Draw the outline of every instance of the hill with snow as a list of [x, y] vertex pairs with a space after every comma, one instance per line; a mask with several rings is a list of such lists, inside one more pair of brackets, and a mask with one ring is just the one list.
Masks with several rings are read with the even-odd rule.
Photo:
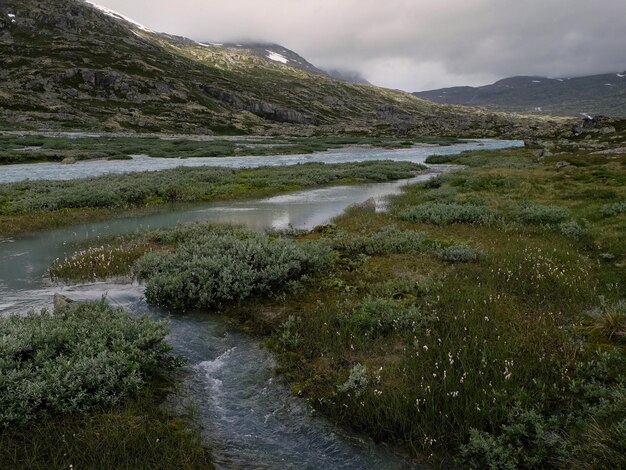
[[309, 134], [351, 133], [410, 135], [521, 136], [545, 127], [547, 119], [536, 119], [433, 103], [404, 92], [339, 80], [318, 69], [296, 53], [276, 44], [226, 44], [196, 41], [155, 31], [122, 14], [90, 2], [79, 0], [2, 0], [0, 8], [0, 128], [108, 130], [113, 131], [251, 134]]
[[522, 76], [507, 78], [490, 85], [478, 87], [455, 87], [413, 93], [416, 96], [440, 103], [488, 107], [504, 111], [571, 116], [577, 116], [584, 114], [622, 117], [626, 116], [626, 72], [569, 78], [552, 78], [528, 76]]

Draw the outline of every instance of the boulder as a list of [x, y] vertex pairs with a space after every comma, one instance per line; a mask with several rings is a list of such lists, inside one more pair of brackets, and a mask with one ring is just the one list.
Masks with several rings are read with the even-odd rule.
[[53, 305], [55, 310], [59, 310], [65, 308], [71, 304], [75, 302], [74, 301], [65, 296], [58, 293], [55, 293], [53, 299]]

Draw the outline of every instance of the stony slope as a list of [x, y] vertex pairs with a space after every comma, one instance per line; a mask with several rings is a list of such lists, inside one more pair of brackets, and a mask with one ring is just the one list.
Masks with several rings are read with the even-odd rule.
[[542, 77], [522, 76], [504, 79], [490, 85], [479, 87], [455, 87], [414, 93], [414, 95], [440, 103], [491, 107], [498, 110], [529, 113], [539, 113], [569, 116], [577, 116], [581, 113], [619, 117], [626, 117], [626, 72], [571, 78], [560, 78], [554, 79]]
[[305, 65], [295, 67], [292, 60], [279, 60], [280, 53], [263, 46], [263, 53], [244, 47], [204, 44], [187, 39], [153, 32], [111, 12], [104, 11], [80, 0], [4, 0], [0, 7], [0, 56], [3, 66], [0, 70], [0, 128], [86, 129], [208, 133], [289, 133], [294, 134], [356, 132], [368, 133], [474, 135], [523, 135], [545, 127], [545, 121], [432, 103], [402, 92], [335, 80]]

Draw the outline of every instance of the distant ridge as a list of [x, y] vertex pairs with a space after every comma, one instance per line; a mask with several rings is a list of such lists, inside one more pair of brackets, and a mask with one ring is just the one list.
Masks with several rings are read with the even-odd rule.
[[568, 78], [550, 78], [535, 76], [518, 76], [499, 80], [493, 84], [479, 87], [454, 87], [413, 93], [416, 96], [440, 103], [487, 107], [503, 111], [571, 116], [578, 116], [582, 114], [622, 117], [626, 116], [626, 72]]

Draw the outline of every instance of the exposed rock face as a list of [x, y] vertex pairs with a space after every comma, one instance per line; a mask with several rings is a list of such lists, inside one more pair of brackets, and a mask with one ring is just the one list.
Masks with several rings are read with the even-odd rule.
[[260, 101], [247, 100], [233, 93], [214, 86], [205, 86], [201, 85], [200, 88], [205, 91], [214, 98], [224, 103], [237, 110], [247, 111], [264, 118], [274, 121], [307, 125], [316, 124], [316, 120], [305, 116], [296, 110], [284, 108], [271, 103]]

